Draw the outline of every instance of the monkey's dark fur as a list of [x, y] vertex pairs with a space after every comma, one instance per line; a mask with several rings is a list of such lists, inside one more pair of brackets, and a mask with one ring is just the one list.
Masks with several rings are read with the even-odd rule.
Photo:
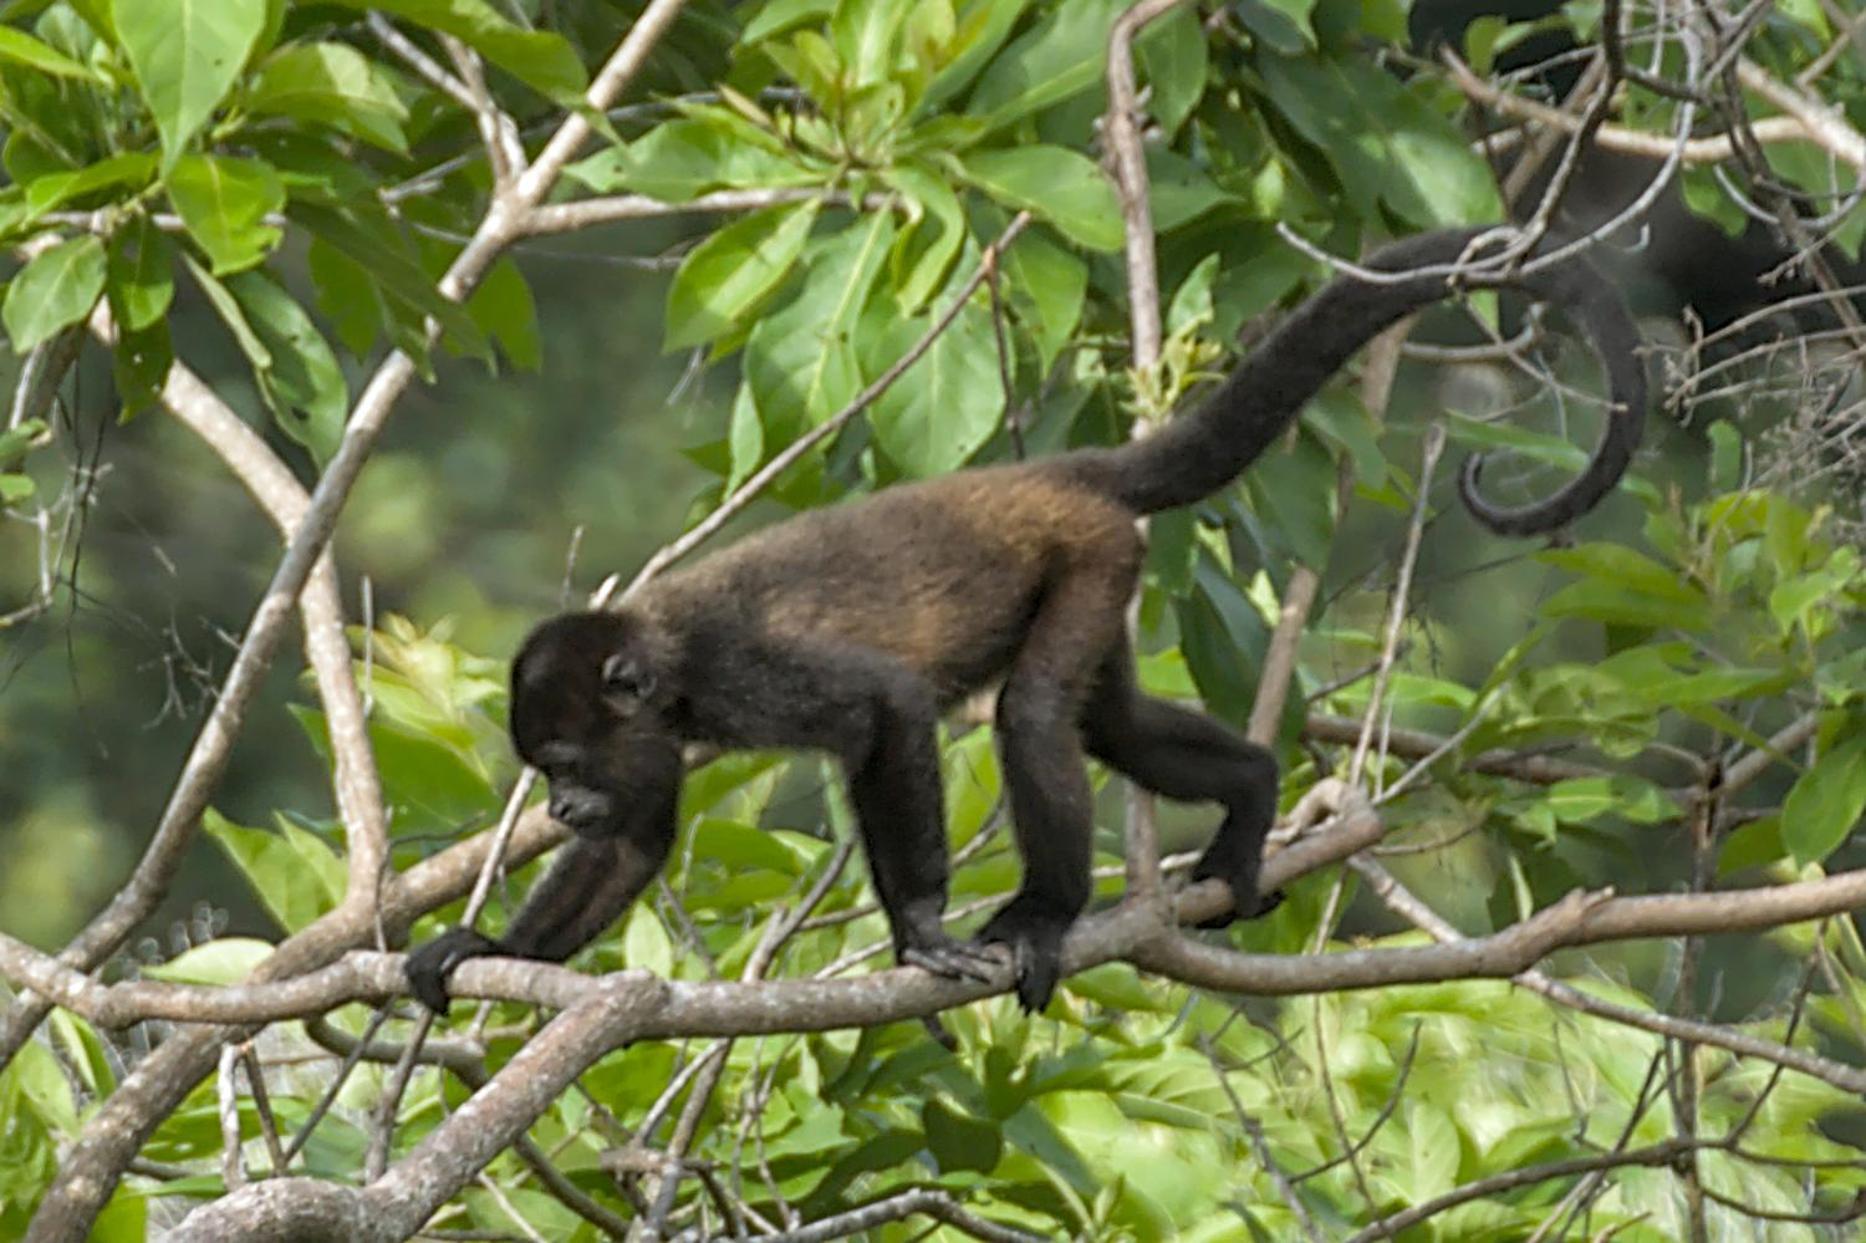
[[[458, 928], [411, 954], [407, 971], [417, 997], [442, 1011], [448, 974], [463, 959], [486, 953], [561, 960], [610, 925], [660, 869], [674, 838], [682, 743], [826, 749], [845, 764], [868, 859], [900, 960], [951, 977], [989, 978], [990, 960], [977, 945], [1009, 945], [1021, 1003], [1034, 1010], [1046, 1004], [1058, 979], [1061, 938], [1090, 898], [1091, 805], [1083, 757], [1092, 756], [1166, 798], [1220, 803], [1226, 815], [1194, 874], [1228, 881], [1239, 919], [1267, 908], [1256, 887], [1261, 848], [1277, 807], [1274, 757], [1209, 717], [1139, 693], [1123, 619], [1143, 562], [1135, 517], [1196, 502], [1230, 483], [1286, 428], [1302, 406], [1359, 347], [1396, 320], [1453, 292], [1446, 275], [1416, 275], [1385, 284], [1341, 276], [1283, 321], [1197, 411], [1135, 443], [956, 473], [795, 517], [654, 583], [620, 612], [564, 614], [541, 624], [514, 662], [511, 718], [517, 751], [551, 781], [551, 813], [576, 833], [498, 941]], [[1001, 679], [995, 723], [1024, 872], [1022, 887], [968, 946], [942, 930], [948, 870], [935, 730], [942, 709]], [[1464, 501], [1486, 527], [1513, 535], [1554, 530], [1591, 508], [1621, 477], [1639, 440], [1646, 398], [1635, 329], [1616, 293], [1590, 266], [1577, 260], [1515, 283], [1566, 310], [1603, 359], [1613, 404], [1587, 468], [1549, 498], [1520, 508], [1499, 508], [1480, 496], [1475, 458], [1459, 480]], [[1395, 272], [1456, 263], [1479, 234], [1474, 230], [1427, 234], [1383, 248], [1366, 266]]]

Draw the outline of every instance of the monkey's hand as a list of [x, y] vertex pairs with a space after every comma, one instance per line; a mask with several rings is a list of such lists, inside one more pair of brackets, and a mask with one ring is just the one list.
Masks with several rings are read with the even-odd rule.
[[990, 984], [1001, 978], [1002, 961], [973, 947], [954, 941], [942, 932], [917, 936], [910, 941], [897, 946], [896, 956], [901, 965], [917, 966], [945, 979], [964, 980]]
[[987, 945], [1002, 944], [1011, 950], [1018, 999], [1025, 1012], [1035, 1013], [1046, 1007], [1061, 976], [1061, 944], [1073, 920], [1041, 909], [1020, 894], [996, 914], [977, 934], [976, 942]]
[[405, 972], [414, 996], [437, 1015], [444, 1017], [449, 1007], [448, 980], [455, 968], [470, 958], [501, 953], [501, 948], [497, 942], [470, 928], [456, 927], [411, 952], [406, 959]]

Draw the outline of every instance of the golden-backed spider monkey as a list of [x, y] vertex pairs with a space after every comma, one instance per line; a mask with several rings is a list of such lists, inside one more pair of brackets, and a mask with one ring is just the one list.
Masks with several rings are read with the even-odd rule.
[[[1010, 947], [1021, 1004], [1040, 1009], [1057, 984], [1061, 939], [1090, 897], [1091, 809], [1084, 759], [1090, 755], [1165, 798], [1217, 802], [1226, 814], [1194, 874], [1228, 881], [1238, 919], [1266, 909], [1256, 887], [1260, 853], [1278, 801], [1274, 757], [1208, 716], [1140, 693], [1123, 617], [1143, 564], [1136, 517], [1196, 502], [1231, 483], [1293, 420], [1304, 403], [1367, 341], [1403, 316], [1455, 292], [1455, 267], [1486, 231], [1457, 229], [1405, 239], [1372, 255], [1365, 267], [1401, 275], [1378, 281], [1343, 274], [1288, 316], [1194, 412], [1133, 443], [960, 472], [793, 517], [653, 583], [621, 610], [555, 616], [529, 635], [512, 669], [511, 727], [518, 753], [550, 781], [550, 813], [576, 833], [498, 940], [457, 928], [412, 953], [407, 971], [417, 997], [441, 1011], [449, 972], [465, 958], [490, 953], [559, 961], [611, 925], [662, 866], [675, 834], [682, 744], [824, 749], [845, 765], [873, 878], [900, 960], [949, 977], [992, 979], [988, 944]], [[1000, 682], [995, 724], [1024, 873], [1020, 889], [968, 944], [942, 929], [949, 873], [935, 732], [940, 712], [970, 693]], [[1603, 434], [1585, 469], [1547, 499], [1503, 509], [1480, 495], [1477, 458], [1460, 476], [1462, 500], [1485, 526], [1507, 535], [1551, 531], [1588, 510], [1619, 481], [1638, 443], [1647, 399], [1636, 331], [1617, 293], [1588, 263], [1575, 258], [1530, 276], [1498, 280], [1560, 306], [1588, 337], [1604, 364], [1611, 402]]]

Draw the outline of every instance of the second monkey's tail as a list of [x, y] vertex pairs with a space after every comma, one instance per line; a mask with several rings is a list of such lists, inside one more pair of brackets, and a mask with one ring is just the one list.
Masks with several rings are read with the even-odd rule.
[[[1152, 435], [1116, 449], [1078, 451], [1059, 463], [1073, 477], [1143, 514], [1192, 504], [1229, 484], [1283, 432], [1307, 401], [1368, 341], [1404, 316], [1454, 294], [1459, 286], [1453, 274], [1428, 272], [1379, 282], [1341, 274], [1286, 317], [1193, 413], [1169, 421]], [[1640, 440], [1647, 399], [1644, 369], [1637, 355], [1639, 336], [1619, 294], [1591, 264], [1577, 257], [1531, 275], [1512, 277], [1503, 283], [1558, 306], [1582, 330], [1605, 367], [1610, 401], [1603, 433], [1583, 471], [1549, 496], [1519, 507], [1497, 506], [1478, 491], [1482, 457], [1467, 459], [1459, 484], [1464, 503], [1484, 526], [1503, 534], [1531, 534], [1556, 529], [1591, 509], [1622, 477]], [[1371, 270], [1397, 273], [1447, 267], [1472, 258], [1467, 252], [1486, 229], [1457, 229], [1419, 235], [1382, 248], [1360, 265]]]

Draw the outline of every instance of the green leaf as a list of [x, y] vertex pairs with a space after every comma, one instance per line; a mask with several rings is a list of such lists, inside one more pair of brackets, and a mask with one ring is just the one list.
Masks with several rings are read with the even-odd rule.
[[88, 66], [66, 56], [49, 45], [11, 26], [0, 26], [0, 58], [54, 76], [80, 79], [102, 84], [106, 80]]
[[887, 260], [896, 229], [889, 213], [875, 213], [812, 246], [797, 294], [785, 304], [762, 317], [747, 339], [744, 366], [745, 386], [761, 420], [761, 453], [770, 454], [840, 410], [862, 388], [863, 372], [856, 350], [859, 320]]
[[243, 309], [224, 284], [203, 268], [189, 255], [184, 254], [183, 260], [205, 296], [234, 336], [237, 343], [263, 384], [263, 373], [271, 369], [272, 363], [270, 352], [248, 321]]
[[403, 125], [408, 113], [388, 79], [368, 58], [346, 44], [320, 42], [290, 46], [270, 57], [259, 68], [247, 90], [244, 103], [248, 111], [256, 114], [284, 116], [327, 125], [398, 154], [407, 150]]
[[1154, 228], [1160, 232], [1169, 231], [1222, 205], [1240, 200], [1220, 188], [1203, 168], [1190, 159], [1162, 148], [1149, 147], [1146, 153], [1149, 182], [1149, 202]]
[[112, 9], [117, 35], [127, 54], [160, 132], [165, 164], [171, 167], [231, 89], [266, 22], [266, 0], [114, 0]]
[[1281, 55], [1291, 57], [1313, 52], [1317, 44], [1310, 18], [1315, 0], [1239, 0], [1237, 13], [1246, 30]]
[[989, 1174], [998, 1164], [1003, 1152], [1003, 1138], [997, 1123], [965, 1114], [937, 1096], [926, 1100], [922, 1107], [922, 1120], [928, 1148], [934, 1157], [942, 1174], [963, 1170]]
[[514, 261], [506, 257], [492, 267], [467, 302], [468, 312], [483, 332], [500, 346], [513, 367], [536, 372], [542, 361], [542, 341], [530, 288]]
[[31, 498], [36, 492], [36, 484], [32, 478], [23, 474], [9, 473], [0, 473], [0, 505], [15, 505]]
[[[916, 313], [943, 281], [969, 233], [960, 202], [946, 181], [921, 165], [905, 162], [883, 175], [887, 183], [904, 194], [917, 213], [911, 225], [901, 231], [890, 256], [898, 304], [905, 313]], [[929, 225], [937, 226], [937, 234], [929, 238]]]
[[1038, 234], [1025, 233], [1005, 252], [1001, 261], [1007, 280], [1007, 298], [1014, 313], [1030, 334], [1037, 351], [1040, 372], [1047, 374], [1064, 348], [1069, 344], [1082, 317], [1087, 288], [1088, 268], [1080, 258]]
[[1710, 622], [1709, 602], [1702, 598], [1681, 598], [1670, 593], [1660, 596], [1625, 587], [1605, 579], [1586, 579], [1563, 588], [1543, 602], [1539, 613], [1548, 618], [1580, 617], [1602, 622], [1642, 627], [1675, 627], [1686, 630], [1703, 630]]
[[77, 170], [36, 177], [26, 187], [26, 205], [29, 218], [36, 218], [43, 213], [103, 190], [124, 186], [141, 187], [153, 174], [157, 164], [152, 156], [138, 152], [125, 152]]
[[1547, 550], [1536, 555], [1540, 561], [1651, 595], [1691, 602], [1704, 602], [1703, 593], [1683, 578], [1681, 574], [1625, 546], [1602, 542], [1595, 542], [1564, 549]]
[[1051, 11], [1038, 25], [1016, 39], [986, 68], [965, 107], [970, 114], [987, 118], [994, 129], [1053, 106], [1101, 82], [1105, 64], [1109, 31], [1115, 19], [1129, 7], [1128, 0], [1074, 0]]
[[224, 986], [242, 982], [275, 948], [265, 941], [252, 938], [224, 937], [191, 948], [174, 958], [162, 963], [145, 966], [140, 970], [144, 976], [173, 983]]
[[263, 272], [248, 272], [229, 279], [225, 285], [242, 310], [249, 326], [268, 351], [272, 364], [261, 371], [261, 386], [284, 432], [309, 450], [320, 466], [327, 462], [340, 440], [349, 405], [347, 383], [333, 353], [305, 310], [272, 277]]
[[119, 230], [111, 240], [107, 264], [108, 288], [113, 312], [122, 328], [133, 333], [146, 329], [164, 318], [172, 301], [174, 245], [147, 216], [138, 215], [129, 225]]
[[343, 863], [321, 837], [288, 822], [281, 822], [278, 832], [237, 825], [210, 808], [204, 815], [203, 827], [221, 846], [245, 876], [267, 911], [286, 932], [295, 932], [335, 907], [342, 899], [347, 884]]
[[664, 122], [626, 146], [611, 147], [567, 167], [564, 174], [598, 193], [634, 192], [667, 202], [685, 202], [719, 188], [794, 188], [826, 184], [828, 173], [802, 165], [774, 146], [776, 140], [730, 114], [712, 110]]
[[1856, 719], [1854, 732], [1822, 755], [1818, 761], [1799, 778], [1787, 797], [1782, 810], [1782, 838], [1799, 863], [1822, 861], [1845, 840], [1866, 809], [1866, 734]]
[[1005, 205], [1028, 210], [1052, 224], [1073, 241], [1091, 250], [1118, 251], [1124, 240], [1124, 229], [1114, 188], [1097, 164], [1075, 151], [1060, 146], [1036, 145], [1016, 148], [970, 152], [960, 159], [966, 177]]
[[1028, 5], [1029, 0], [976, 0], [961, 11], [952, 39], [943, 50], [948, 60], [926, 87], [915, 109], [916, 116], [932, 116], [936, 109], [970, 84], [989, 59], [996, 53]]
[[665, 318], [665, 349], [672, 350], [708, 342], [736, 325], [774, 291], [800, 255], [819, 210], [817, 200], [768, 209], [751, 214], [717, 231], [682, 261], [669, 292]]
[[[487, 347], [484, 336], [463, 304], [442, 297], [429, 273], [422, 268], [397, 223], [378, 207], [348, 204], [336, 209], [295, 201], [288, 206], [290, 218], [314, 234], [317, 239], [352, 262], [356, 275], [373, 288], [385, 313], [385, 325], [395, 330], [395, 344], [419, 358], [427, 352], [420, 319], [431, 315], [441, 326], [446, 343], [460, 354], [481, 355]], [[344, 310], [355, 316], [360, 302], [360, 292], [345, 288]], [[345, 344], [356, 349], [348, 332], [344, 332]], [[360, 327], [353, 317], [347, 328]], [[328, 291], [320, 281], [320, 296]], [[332, 319], [343, 320], [334, 309]]]
[[158, 400], [174, 360], [169, 326], [166, 319], [158, 319], [141, 329], [121, 332], [112, 352], [113, 375], [121, 405], [119, 419], [125, 421]]
[[[1146, 109], [1168, 136], [1176, 133], [1197, 105], [1206, 88], [1209, 60], [1208, 42], [1197, 5], [1184, 3], [1148, 28], [1153, 37], [1143, 40], [1137, 51], [1138, 63], [1151, 94]], [[1163, 148], [1149, 148], [1150, 155]]]
[[503, 18], [495, 8], [481, 0], [336, 0], [346, 7], [361, 11], [373, 9], [406, 19], [424, 29], [454, 36], [524, 82], [561, 103], [580, 103], [588, 78], [572, 44], [559, 35], [542, 31], [527, 31]]
[[747, 21], [740, 35], [740, 45], [747, 46], [784, 34], [804, 25], [817, 23], [829, 17], [835, 8], [835, 0], [773, 0], [757, 7], [755, 14]]
[[1268, 630], [1261, 615], [1208, 549], [1201, 548], [1194, 570], [1194, 590], [1190, 595], [1175, 602], [1186, 663], [1206, 704], [1224, 719], [1240, 724], [1248, 719], [1254, 701], [1257, 678], [1268, 640]]
[[[936, 338], [929, 350], [878, 399], [867, 415], [877, 441], [890, 460], [910, 474], [921, 477], [945, 474], [961, 465], [985, 444], [997, 427], [1004, 409], [1004, 392], [997, 365], [995, 336], [989, 312], [969, 302], [947, 329]], [[866, 369], [875, 376], [917, 342], [927, 330], [929, 317], [894, 317], [880, 335]]]
[[9, 283], [0, 315], [16, 353], [24, 354], [62, 330], [85, 319], [105, 286], [106, 262], [104, 242], [92, 234], [57, 244], [34, 258]]
[[725, 484], [726, 493], [734, 492], [761, 464], [764, 454], [764, 441], [762, 423], [749, 384], [742, 383], [737, 391], [731, 415], [728, 441], [730, 452], [730, 471]]
[[1355, 212], [1369, 222], [1378, 221], [1381, 204], [1421, 227], [1494, 220], [1500, 210], [1490, 169], [1448, 121], [1423, 100], [1419, 88], [1404, 84], [1370, 62], [1341, 56], [1265, 56], [1255, 62], [1272, 100], [1294, 127], [1330, 161]]
[[1570, 823], [1584, 823], [1609, 814], [1637, 823], [1656, 823], [1680, 815], [1679, 807], [1662, 789], [1640, 778], [1623, 775], [1566, 779], [1549, 787], [1544, 800], [1559, 819]]
[[177, 161], [167, 180], [168, 195], [189, 233], [206, 254], [216, 276], [236, 272], [259, 263], [281, 239], [281, 230], [265, 222], [266, 217], [283, 209], [286, 190], [273, 169], [262, 161], [215, 155], [187, 155]]

